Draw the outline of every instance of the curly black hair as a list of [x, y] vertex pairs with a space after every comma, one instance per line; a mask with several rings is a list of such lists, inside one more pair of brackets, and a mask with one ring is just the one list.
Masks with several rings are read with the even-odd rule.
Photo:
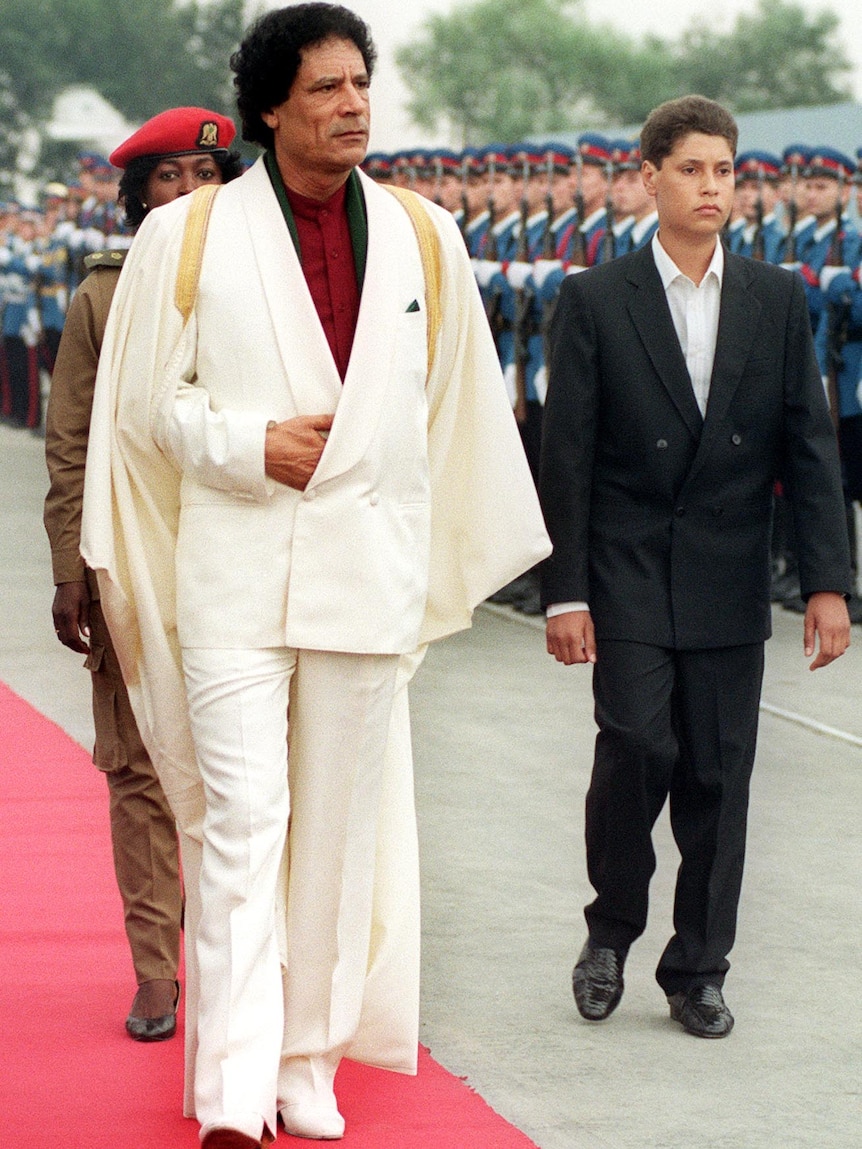
[[286, 101], [300, 66], [302, 49], [332, 39], [352, 41], [361, 54], [370, 80], [377, 55], [369, 28], [359, 16], [338, 4], [313, 2], [293, 5], [265, 14], [251, 26], [238, 50], [231, 56], [230, 63], [233, 72], [243, 139], [269, 149], [273, 142], [273, 130], [263, 122], [262, 114]]
[[[145, 217], [149, 209], [143, 199], [149, 176], [163, 159], [170, 158], [163, 155], [140, 156], [129, 161], [120, 180], [118, 191], [118, 202], [124, 207], [126, 223], [133, 228], [137, 228]], [[243, 162], [241, 156], [235, 152], [214, 151], [211, 156], [220, 169], [223, 183], [227, 183], [243, 173]]]

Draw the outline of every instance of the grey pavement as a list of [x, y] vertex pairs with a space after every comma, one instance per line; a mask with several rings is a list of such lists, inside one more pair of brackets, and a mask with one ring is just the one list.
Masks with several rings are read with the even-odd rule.
[[[768, 645], [760, 739], [752, 793], [748, 858], [737, 941], [725, 990], [737, 1027], [725, 1041], [699, 1041], [672, 1022], [652, 972], [669, 933], [676, 853], [664, 814], [655, 830], [658, 861], [647, 933], [630, 951], [623, 1002], [610, 1020], [595, 1026], [578, 1018], [569, 979], [584, 933], [581, 905], [590, 897], [583, 856], [583, 808], [594, 736], [588, 669], [560, 667], [545, 653], [541, 623], [488, 605], [477, 612], [473, 629], [432, 647], [413, 685], [413, 714], [417, 797], [423, 870], [423, 984], [421, 1040], [448, 1070], [464, 1077], [493, 1107], [545, 1149], [856, 1149], [862, 1142], [862, 929], [860, 925], [862, 770], [862, 628], [854, 627], [855, 647], [836, 665], [811, 675], [801, 651], [801, 617], [775, 610], [775, 637]], [[50, 622], [51, 577], [40, 509], [46, 483], [40, 442], [27, 433], [0, 427], [0, 678], [87, 747], [92, 742], [88, 678], [77, 657], [58, 645]]]

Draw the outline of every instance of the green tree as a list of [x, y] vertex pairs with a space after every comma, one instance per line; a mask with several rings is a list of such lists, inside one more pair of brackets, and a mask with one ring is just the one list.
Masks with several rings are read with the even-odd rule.
[[723, 35], [695, 25], [685, 33], [677, 50], [677, 80], [686, 90], [699, 92], [726, 104], [737, 112], [837, 103], [850, 98], [849, 86], [840, 78], [850, 71], [851, 66], [837, 38], [839, 17], [829, 10], [809, 15], [800, 4], [776, 0], [761, 0], [753, 14], [740, 14], [729, 33]]
[[531, 133], [557, 131], [571, 126], [572, 116], [588, 98], [579, 77], [597, 46], [597, 35], [583, 20], [581, 0], [522, 0], [517, 5], [508, 0], [480, 0], [472, 6], [457, 8], [449, 15], [432, 15], [425, 21], [418, 40], [398, 50], [395, 60], [412, 94], [408, 110], [419, 126], [434, 128], [443, 120], [453, 126], [465, 143], [493, 137], [510, 142]]
[[719, 100], [736, 112], [836, 102], [849, 97], [842, 80], [850, 66], [835, 37], [839, 19], [829, 11], [809, 16], [799, 4], [780, 0], [761, 0], [753, 13], [739, 16], [731, 32], [719, 34], [699, 20], [676, 41], [653, 36], [638, 41], [609, 27], [588, 23], [580, 0], [481, 0], [426, 19], [416, 40], [400, 48], [395, 59], [411, 94], [409, 110], [417, 125], [431, 129], [447, 122], [466, 144], [495, 138], [505, 141], [575, 128], [580, 124], [636, 123], [661, 101], [695, 90]]
[[131, 121], [141, 121], [172, 105], [196, 104], [230, 112], [232, 103], [228, 57], [241, 38], [245, 22], [243, 0], [216, 0], [181, 3], [177, 0], [138, 0], [132, 5], [113, 0], [4, 0], [0, 31], [0, 164], [7, 168], [25, 130], [43, 128], [56, 97], [67, 85], [89, 84]]

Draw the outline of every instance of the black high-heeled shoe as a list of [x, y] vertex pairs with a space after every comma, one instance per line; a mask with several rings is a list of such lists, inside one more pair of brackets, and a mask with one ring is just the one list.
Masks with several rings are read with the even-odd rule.
[[135, 1016], [131, 1014], [127, 1017], [125, 1024], [126, 1031], [134, 1040], [144, 1042], [152, 1042], [166, 1040], [174, 1036], [177, 1026], [176, 1014], [180, 995], [180, 983], [175, 981], [175, 995], [173, 1012], [153, 1018], [144, 1018]]

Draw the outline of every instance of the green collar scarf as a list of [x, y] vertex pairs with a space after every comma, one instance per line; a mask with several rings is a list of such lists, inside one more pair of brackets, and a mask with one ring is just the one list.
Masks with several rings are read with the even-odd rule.
[[[367, 217], [364, 196], [356, 169], [353, 169], [348, 176], [345, 203], [351, 237], [357, 281], [361, 293], [363, 285], [367, 255], [368, 237]], [[276, 159], [274, 151], [270, 149], [265, 153], [264, 162], [270, 179], [296, 250], [301, 257], [299, 238], [295, 221]]]

